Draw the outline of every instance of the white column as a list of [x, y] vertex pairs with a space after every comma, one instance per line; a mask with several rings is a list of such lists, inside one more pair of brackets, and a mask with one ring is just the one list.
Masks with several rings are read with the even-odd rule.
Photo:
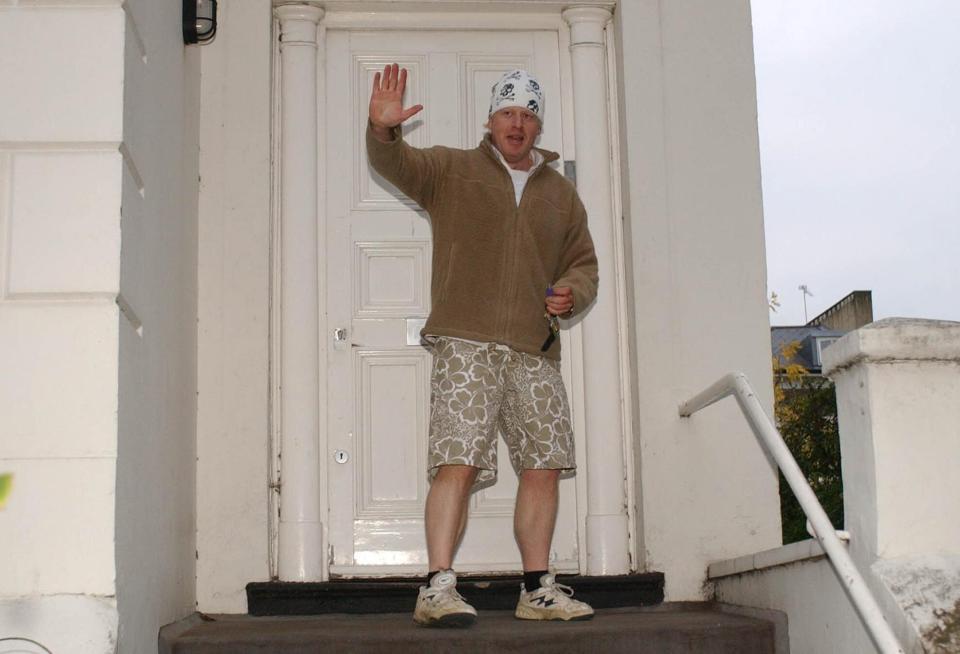
[[318, 142], [317, 136], [318, 26], [324, 15], [323, 9], [302, 4], [278, 6], [274, 11], [280, 23], [282, 137], [280, 158], [281, 202], [281, 279], [280, 434], [281, 477], [278, 567], [280, 580], [289, 581], [313, 581], [321, 579], [323, 551], [319, 482], [319, 416], [318, 323], [319, 317], [317, 206]]
[[[960, 501], [960, 477], [955, 470], [960, 443], [960, 323], [956, 322], [888, 317], [847, 334], [823, 352], [823, 371], [835, 381], [840, 432], [845, 528], [855, 535], [850, 548], [872, 565], [875, 558], [896, 559], [938, 552], [953, 552], [960, 562], [960, 521], [944, 517], [956, 514]], [[960, 597], [960, 585], [954, 591]]]
[[586, 520], [587, 574], [596, 575], [622, 574], [629, 572], [628, 537], [623, 439], [623, 401], [621, 384], [617, 300], [619, 283], [616, 273], [612, 198], [611, 155], [607, 99], [607, 68], [605, 58], [604, 29], [612, 14], [607, 9], [593, 7], [576, 7], [565, 10], [562, 15], [571, 28], [571, 58], [572, 62], [577, 189], [589, 215], [589, 224], [599, 262], [599, 294], [595, 305], [582, 322], [583, 339], [588, 507]]

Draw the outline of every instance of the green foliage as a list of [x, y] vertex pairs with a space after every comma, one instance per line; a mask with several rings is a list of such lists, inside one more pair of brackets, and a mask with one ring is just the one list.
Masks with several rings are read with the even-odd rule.
[[0, 509], [3, 509], [6, 503], [8, 497], [12, 489], [12, 485], [13, 475], [10, 473], [0, 473]]
[[[785, 364], [797, 353], [793, 343], [781, 348], [780, 357], [774, 357], [775, 375], [775, 417], [778, 429], [835, 528], [843, 529], [843, 502], [839, 436], [835, 390], [832, 382], [822, 376], [805, 374], [804, 368], [795, 363]], [[780, 478], [781, 509], [783, 540], [785, 544], [809, 538], [806, 528], [806, 517], [782, 474]]]

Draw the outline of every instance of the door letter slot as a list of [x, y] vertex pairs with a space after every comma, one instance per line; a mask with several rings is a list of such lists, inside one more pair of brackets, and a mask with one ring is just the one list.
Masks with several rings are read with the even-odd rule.
[[426, 323], [426, 318], [406, 318], [406, 345], [421, 345], [422, 344], [420, 333]]

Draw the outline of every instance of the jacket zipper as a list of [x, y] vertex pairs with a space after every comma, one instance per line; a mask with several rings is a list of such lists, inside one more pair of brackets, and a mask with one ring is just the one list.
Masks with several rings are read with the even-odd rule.
[[512, 249], [509, 284], [505, 314], [505, 320], [502, 335], [506, 339], [512, 305], [512, 301], [515, 297], [519, 275], [519, 243], [521, 230], [520, 219], [522, 206], [525, 199], [527, 188], [546, 162], [542, 163], [528, 178], [519, 203], [516, 202], [512, 179], [508, 171], [504, 171], [510, 183], [508, 193], [514, 207], [511, 241]]
[[[513, 186], [512, 178], [494, 152], [486, 152], [501, 170], [507, 181], [506, 191], [508, 195], [510, 204], [513, 208], [513, 223], [507, 249], [504, 258], [509, 260], [509, 266], [503, 271], [508, 274], [506, 300], [502, 305], [499, 332], [502, 339], [506, 340], [513, 297], [516, 291], [516, 281], [518, 277], [518, 245], [520, 230], [520, 211], [528, 185], [539, 174], [548, 162], [545, 158], [537, 168], [529, 176], [519, 203], [517, 203]], [[495, 147], [487, 144], [489, 148]]]

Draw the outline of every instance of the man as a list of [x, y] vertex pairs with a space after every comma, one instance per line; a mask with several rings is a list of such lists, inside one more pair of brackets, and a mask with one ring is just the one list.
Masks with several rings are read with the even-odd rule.
[[593, 608], [570, 597], [572, 590], [555, 582], [548, 560], [557, 512], [559, 473], [575, 468], [573, 437], [566, 395], [559, 369], [558, 317], [584, 310], [597, 295], [597, 263], [583, 206], [572, 184], [547, 165], [559, 155], [533, 147], [542, 127], [544, 105], [541, 85], [525, 70], [510, 71], [493, 88], [486, 134], [479, 147], [468, 151], [438, 146], [420, 150], [403, 143], [399, 126], [424, 107], [402, 107], [407, 72], [393, 63], [374, 76], [366, 141], [370, 165], [428, 212], [433, 232], [432, 309], [422, 335], [434, 347], [429, 448], [431, 483], [425, 514], [429, 569], [427, 585], [421, 588], [413, 619], [428, 626], [469, 626], [477, 613], [457, 592], [452, 560], [466, 523], [468, 498], [473, 487], [495, 481], [497, 428], [502, 431], [520, 479], [513, 524], [525, 574], [515, 616], [535, 620], [571, 620], [592, 618]]

